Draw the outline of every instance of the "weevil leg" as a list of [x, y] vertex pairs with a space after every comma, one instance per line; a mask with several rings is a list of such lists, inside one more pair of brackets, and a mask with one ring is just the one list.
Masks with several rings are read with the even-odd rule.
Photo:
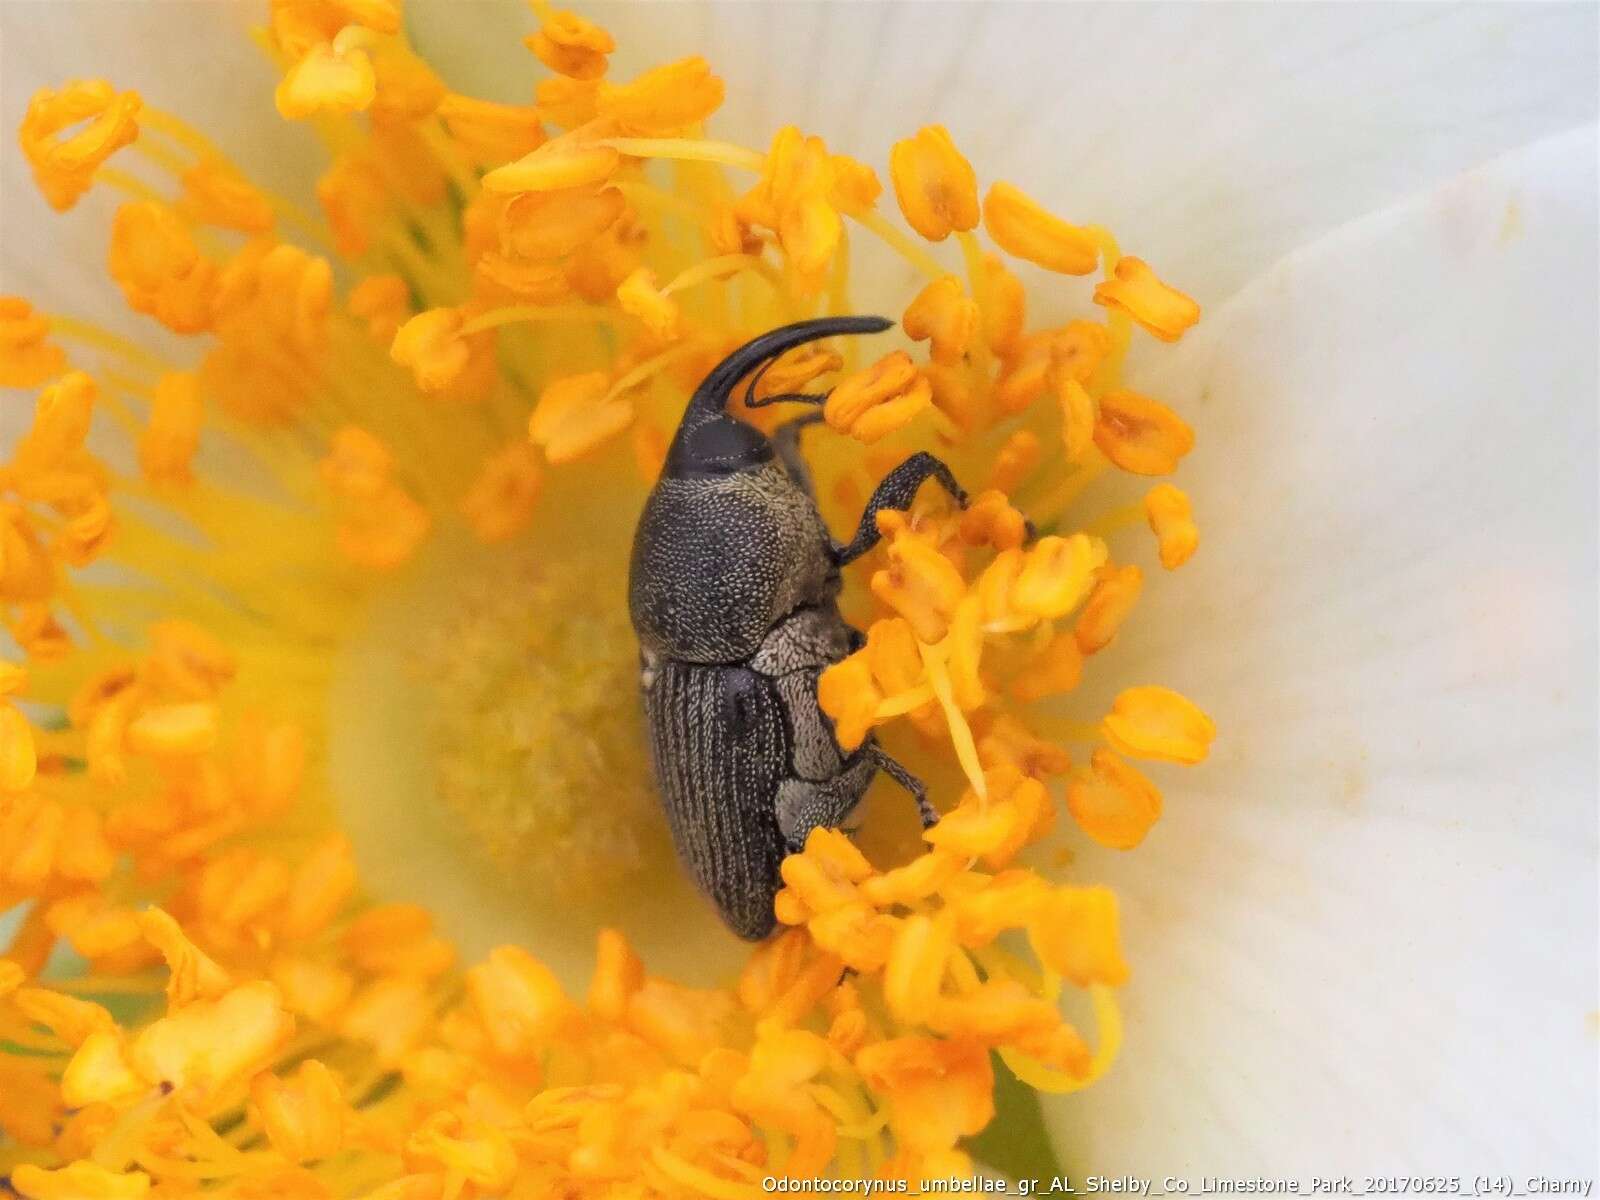
[[834, 559], [841, 566], [855, 560], [873, 548], [880, 538], [875, 519], [878, 512], [887, 509], [905, 510], [909, 507], [921, 485], [932, 477], [964, 508], [968, 497], [946, 464], [928, 452], [921, 451], [912, 455], [884, 477], [868, 501], [853, 539], [846, 545], [834, 547]]
[[805, 428], [821, 422], [824, 418], [820, 412], [806, 414], [785, 423], [773, 433], [772, 438], [775, 452], [780, 462], [793, 480], [814, 502], [815, 498], [814, 485], [809, 468], [800, 452], [800, 438]]
[[838, 828], [846, 821], [859, 803], [879, 764], [875, 760], [862, 755], [836, 777], [826, 781], [809, 781], [793, 778], [784, 779], [778, 786], [774, 813], [779, 830], [790, 853], [803, 849], [811, 830], [818, 827]]
[[938, 822], [940, 815], [928, 800], [926, 787], [921, 781], [874, 742], [868, 747], [866, 752], [878, 768], [882, 770], [907, 791], [911, 794], [916, 804], [923, 828], [930, 828]]

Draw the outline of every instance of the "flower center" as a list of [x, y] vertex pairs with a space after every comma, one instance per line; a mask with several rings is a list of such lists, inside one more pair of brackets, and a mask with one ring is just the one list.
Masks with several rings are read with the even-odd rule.
[[573, 899], [613, 890], [638, 875], [665, 846], [650, 787], [638, 706], [629, 702], [638, 674], [633, 640], [620, 599], [623, 580], [615, 562], [596, 557], [551, 573], [533, 559], [495, 563], [481, 576], [467, 580], [456, 612], [413, 649], [414, 668], [433, 698], [429, 716], [435, 793], [489, 860], [524, 888]]
[[571, 987], [582, 989], [597, 929], [620, 928], [651, 957], [707, 981], [737, 968], [739, 948], [679, 871], [649, 773], [646, 738], [637, 693], [637, 648], [626, 614], [627, 522], [614, 515], [578, 530], [542, 535], [509, 553], [442, 530], [429, 551], [375, 601], [361, 630], [345, 645], [333, 675], [329, 778], [369, 886], [385, 899], [415, 895], [421, 877], [444, 932], [469, 960], [506, 941], [535, 937], [563, 948], [548, 959]]

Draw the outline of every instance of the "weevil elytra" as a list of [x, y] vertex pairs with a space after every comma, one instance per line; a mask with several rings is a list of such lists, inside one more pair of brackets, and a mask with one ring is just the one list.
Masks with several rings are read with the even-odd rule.
[[[727, 411], [735, 384], [793, 347], [828, 336], [882, 332], [893, 323], [880, 317], [834, 317], [800, 322], [771, 331], [733, 352], [706, 376], [689, 403], [635, 532], [630, 571], [630, 614], [641, 648], [641, 682], [656, 780], [679, 856], [735, 934], [755, 941], [772, 932], [781, 859], [802, 847], [811, 829], [842, 824], [881, 769], [913, 795], [925, 827], [938, 819], [921, 783], [870, 738], [850, 753], [842, 750], [816, 696], [819, 674], [863, 643], [837, 610], [841, 568], [876, 545], [878, 511], [907, 508], [923, 482], [932, 477], [964, 506], [967, 498], [946, 465], [928, 453], [915, 453], [881, 480], [848, 543], [833, 542], [820, 516], [800, 448], [800, 432], [822, 418], [814, 412], [781, 426], [771, 438]], [[756, 402], [753, 378], [743, 402], [753, 405], [788, 400], [821, 403], [824, 396], [784, 396]]]

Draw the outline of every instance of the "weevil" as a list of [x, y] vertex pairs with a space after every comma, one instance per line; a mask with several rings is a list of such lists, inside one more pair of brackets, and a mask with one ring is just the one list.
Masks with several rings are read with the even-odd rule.
[[926, 451], [913, 454], [887, 475], [873, 492], [849, 543], [834, 542], [821, 518], [799, 441], [803, 430], [823, 418], [817, 411], [781, 425], [770, 438], [727, 410], [737, 383], [752, 374], [742, 402], [750, 406], [787, 401], [824, 402], [826, 396], [790, 395], [753, 399], [760, 375], [785, 351], [823, 337], [882, 332], [893, 323], [880, 317], [834, 317], [798, 322], [760, 336], [731, 353], [708, 374], [690, 399], [634, 534], [629, 581], [630, 616], [640, 645], [641, 683], [654, 775], [679, 857], [736, 935], [758, 941], [772, 931], [782, 859], [802, 848], [811, 829], [843, 825], [880, 769], [911, 793], [925, 828], [938, 819], [921, 782], [870, 738], [850, 752], [841, 747], [817, 697], [818, 676], [864, 643], [838, 609], [842, 567], [869, 551], [879, 540], [876, 517], [880, 509], [907, 509], [921, 485], [931, 477], [964, 507], [967, 497], [947, 465]]

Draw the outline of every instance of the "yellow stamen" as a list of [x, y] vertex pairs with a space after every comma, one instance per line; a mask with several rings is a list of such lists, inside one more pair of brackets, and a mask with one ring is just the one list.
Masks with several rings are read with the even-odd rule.
[[1077, 773], [1068, 787], [1067, 807], [1082, 829], [1097, 842], [1115, 849], [1130, 849], [1138, 845], [1161, 814], [1162, 798], [1159, 789], [1139, 772], [1101, 747], [1093, 752], [1089, 771]]
[[60, 348], [49, 341], [50, 324], [47, 318], [35, 312], [31, 304], [21, 297], [0, 296], [0, 348], [5, 352], [0, 358], [0, 387], [35, 388], [61, 372], [66, 366], [66, 356]]
[[371, 106], [376, 95], [376, 77], [371, 60], [365, 50], [345, 39], [345, 44], [325, 43], [311, 47], [288, 71], [276, 89], [275, 102], [280, 115], [289, 120], [305, 119], [322, 113], [345, 114], [363, 111]]
[[408, 1156], [425, 1164], [435, 1164], [446, 1169], [450, 1174], [490, 1194], [504, 1191], [516, 1174], [518, 1163], [515, 1149], [504, 1132], [484, 1120], [446, 1112], [435, 1115], [422, 1124], [407, 1140], [405, 1148]]
[[304, 1061], [293, 1079], [286, 1081], [266, 1072], [254, 1079], [250, 1088], [253, 1122], [264, 1130], [274, 1149], [291, 1163], [327, 1158], [338, 1152], [344, 1144], [346, 1128], [352, 1117], [344, 1103], [338, 1083], [325, 1065], [315, 1059]]
[[217, 712], [214, 705], [205, 703], [185, 703], [157, 706], [146, 710], [129, 725], [127, 733], [129, 748], [138, 753], [162, 756], [192, 756], [210, 749], [215, 743], [217, 735]]
[[32, 727], [20, 710], [9, 704], [0, 704], [0, 793], [21, 791], [32, 783], [37, 769], [37, 758]]
[[1111, 643], [1140, 596], [1143, 584], [1143, 572], [1136, 566], [1108, 566], [1102, 568], [1094, 587], [1074, 628], [1074, 637], [1081, 652], [1086, 655], [1097, 653]]
[[[19, 141], [43, 195], [56, 211], [66, 211], [75, 205], [107, 158], [138, 137], [138, 118], [143, 104], [137, 92], [118, 92], [105, 80], [80, 80], [67, 85], [59, 92], [43, 88], [31, 98], [19, 131]], [[87, 120], [88, 124], [68, 136], [61, 136], [66, 130]]]
[[1141, 259], [1124, 256], [1116, 261], [1113, 277], [1096, 286], [1093, 301], [1114, 310], [1126, 313], [1148, 331], [1163, 341], [1174, 342], [1200, 318], [1200, 306], [1191, 298], [1161, 281]]
[[760, 153], [732, 144], [700, 139], [659, 137], [609, 137], [595, 143], [611, 148], [621, 154], [639, 158], [658, 158], [727, 165], [755, 172], [761, 172], [766, 158]]
[[865, 370], [846, 377], [830, 392], [824, 407], [824, 416], [830, 426], [869, 444], [906, 425], [931, 404], [931, 386], [903, 351], [894, 351]]
[[920, 647], [930, 684], [946, 719], [952, 744], [963, 771], [980, 801], [987, 798], [988, 788], [971, 729], [956, 702], [943, 648], [923, 643]]
[[960, 528], [962, 540], [973, 546], [988, 545], [1002, 551], [1021, 546], [1027, 535], [1025, 519], [1020, 511], [1013, 507], [1003, 492], [996, 490], [982, 492], [971, 500], [961, 517]]
[[487, 961], [467, 972], [468, 989], [485, 1025], [490, 1039], [499, 1052], [513, 1058], [535, 1053], [553, 1037], [571, 1013], [570, 1004], [550, 970], [525, 951], [514, 947], [501, 947], [492, 952]]
[[625, 135], [644, 135], [665, 134], [694, 126], [711, 115], [723, 102], [724, 86], [720, 78], [712, 74], [708, 63], [698, 55], [652, 69], [625, 85], [601, 84], [597, 98], [597, 113]]
[[1144, 686], [1127, 689], [1120, 693], [1103, 723], [1107, 738], [1116, 749], [1133, 756], [1189, 764], [1203, 761], [1215, 736], [1216, 726], [1197, 706], [1177, 692], [1158, 686]]
[[1199, 533], [1193, 517], [1190, 499], [1186, 493], [1171, 484], [1160, 484], [1145, 495], [1144, 508], [1149, 525], [1158, 538], [1160, 562], [1169, 570], [1176, 569], [1190, 558], [1198, 547]]
[[483, 184], [490, 192], [507, 193], [556, 191], [604, 182], [616, 171], [621, 161], [618, 151], [612, 146], [601, 143], [585, 143], [572, 140], [572, 134], [567, 134], [544, 143], [517, 161], [495, 169], [484, 177]]
[[875, 723], [882, 718], [896, 715], [895, 710], [884, 711], [885, 704], [875, 686], [871, 669], [865, 654], [856, 654], [828, 667], [821, 673], [818, 683], [818, 704], [834, 723], [834, 731], [841, 747], [848, 751], [860, 746]]
[[1051, 536], [1039, 539], [1027, 552], [1010, 595], [1010, 604], [1017, 612], [1048, 620], [1058, 619], [1074, 609], [1087, 593], [1097, 571], [1107, 558], [1105, 544], [1084, 534], [1074, 534], [1066, 538]]
[[229, 990], [231, 981], [223, 969], [190, 941], [177, 921], [160, 909], [151, 909], [140, 916], [140, 924], [146, 937], [161, 953], [171, 972], [167, 992], [169, 1004], [176, 1007], [198, 999], [215, 999]]
[[543, 472], [533, 447], [521, 441], [511, 443], [485, 461], [480, 473], [461, 502], [461, 511], [479, 539], [487, 543], [507, 541], [525, 528], [533, 516], [543, 482]]
[[134, 1042], [129, 1060], [149, 1083], [167, 1085], [193, 1107], [201, 1109], [264, 1066], [288, 1042], [293, 1030], [293, 1019], [283, 1010], [279, 994], [270, 983], [259, 982], [243, 984], [214, 1001], [198, 1001], [149, 1026]]
[[151, 1180], [143, 1171], [111, 1171], [86, 1161], [78, 1161], [58, 1170], [45, 1170], [31, 1164], [22, 1164], [11, 1174], [11, 1181], [19, 1194], [31, 1200], [138, 1200], [148, 1194]]
[[1007, 1065], [1019, 1079], [1038, 1090], [1046, 1093], [1067, 1094], [1078, 1091], [1099, 1080], [1109, 1069], [1120, 1050], [1123, 1034], [1121, 1017], [1111, 990], [1104, 985], [1094, 984], [1089, 989], [1099, 1031], [1099, 1044], [1086, 1071], [1078, 1077], [1040, 1066], [1037, 1062], [1013, 1050], [1003, 1049], [1001, 1055]]
[[552, 9], [545, 16], [540, 31], [524, 40], [529, 48], [541, 62], [557, 73], [581, 80], [598, 79], [607, 70], [607, 56], [615, 50], [615, 41], [606, 30], [569, 11]]
[[[751, 269], [759, 260], [757, 256], [741, 253], [732, 253], [707, 259], [681, 272], [660, 289], [662, 295], [668, 295], [691, 288], [705, 282], [725, 280], [742, 270]], [[814, 347], [801, 347], [800, 351], [810, 354], [820, 353]], [[773, 374], [775, 367], [767, 373]]]
[[147, 313], [178, 333], [195, 333], [211, 327], [219, 280], [217, 269], [209, 259], [202, 257], [187, 228], [167, 205], [147, 201], [127, 204], [120, 208], [113, 224], [109, 266], [110, 274], [120, 283], [131, 308]]
[[1061, 417], [1063, 446], [1067, 462], [1079, 462], [1093, 441], [1096, 425], [1095, 402], [1077, 379], [1067, 378], [1057, 390], [1057, 394]]
[[1194, 437], [1192, 429], [1169, 409], [1158, 402], [1129, 390], [1118, 390], [1102, 397], [1094, 430], [1094, 442], [1113, 463], [1124, 470], [1141, 475], [1158, 475], [1170, 473], [1193, 447]]
[[145, 478], [153, 483], [187, 483], [192, 479], [191, 464], [199, 445], [204, 410], [197, 377], [190, 372], [174, 372], [163, 375], [158, 382], [152, 399], [147, 427], [139, 435], [137, 447], [141, 470]]
[[440, 101], [436, 111], [450, 133], [474, 160], [482, 165], [495, 166], [528, 155], [546, 140], [537, 108], [508, 105], [450, 93]]
[[477, 315], [463, 324], [460, 331], [463, 336], [517, 323], [576, 322], [607, 324], [618, 323], [623, 319], [620, 313], [584, 306], [550, 306], [522, 305], [499, 308]]
[[931, 241], [941, 241], [954, 231], [969, 231], [978, 225], [979, 213], [975, 172], [970, 164], [958, 151], [944, 126], [932, 125], [922, 128], [914, 137], [894, 143], [890, 156], [890, 170], [898, 203], [908, 223], [922, 236]]
[[1055, 633], [1047, 643], [1028, 659], [1026, 671], [1012, 685], [1012, 694], [1021, 702], [1032, 703], [1050, 696], [1064, 694], [1076, 688], [1081, 680], [1083, 671], [1083, 654], [1074, 635], [1065, 631]]
[[274, 223], [273, 210], [269, 200], [223, 159], [208, 156], [182, 173], [183, 195], [178, 205], [179, 212], [191, 221], [214, 225], [248, 234], [266, 233]]
[[898, 536], [891, 541], [888, 552], [889, 569], [873, 574], [871, 585], [874, 594], [908, 621], [918, 641], [930, 645], [943, 641], [956, 606], [966, 589], [956, 567], [934, 548], [912, 536]]
[[1031, 198], [1011, 184], [1001, 181], [992, 185], [984, 199], [983, 216], [985, 229], [1004, 250], [1054, 271], [1076, 275], [1090, 274], [1098, 264], [1098, 246], [1090, 231], [1072, 225], [1051, 214]]
[[947, 275], [928, 284], [905, 311], [901, 321], [906, 333], [913, 341], [931, 340], [931, 353], [934, 361], [948, 365], [959, 363], [965, 355], [979, 321], [978, 305], [967, 294], [956, 277]]
[[1115, 895], [1107, 889], [1098, 887], [1060, 888], [1042, 903], [1029, 927], [1030, 942], [1046, 966], [1079, 986], [1098, 983], [1114, 986], [1124, 983], [1130, 971], [1121, 956], [1118, 927], [1118, 908]]
[[393, 360], [411, 370], [419, 388], [426, 392], [441, 392], [457, 380], [465, 370], [471, 358], [471, 348], [466, 340], [465, 319], [460, 309], [447, 308], [430, 310], [411, 318], [396, 333], [390, 353]]
[[647, 267], [640, 267], [626, 278], [616, 291], [618, 305], [626, 312], [640, 320], [654, 337], [664, 342], [678, 336], [682, 318], [681, 312], [662, 289], [657, 288], [654, 273]]
[[556, 380], [546, 387], [530, 417], [528, 427], [530, 439], [544, 450], [547, 460], [556, 465], [576, 460], [624, 430], [633, 420], [633, 406], [625, 399], [609, 395], [611, 382], [602, 371]]
[[621, 192], [613, 188], [596, 189], [577, 183], [515, 196], [505, 206], [499, 218], [499, 237], [501, 250], [514, 261], [543, 262], [573, 254], [616, 226], [627, 210], [626, 202]]

